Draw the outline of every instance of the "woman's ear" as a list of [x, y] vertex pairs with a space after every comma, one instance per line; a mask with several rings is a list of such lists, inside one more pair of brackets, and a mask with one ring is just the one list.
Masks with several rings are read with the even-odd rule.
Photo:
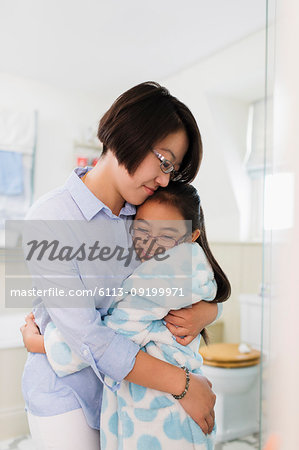
[[201, 230], [197, 229], [193, 231], [192, 234], [192, 242], [195, 242], [198, 238], [200, 235], [200, 231]]

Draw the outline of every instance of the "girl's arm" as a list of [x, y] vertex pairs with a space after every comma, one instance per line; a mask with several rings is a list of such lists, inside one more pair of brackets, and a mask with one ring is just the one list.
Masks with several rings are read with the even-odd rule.
[[35, 322], [33, 313], [25, 317], [26, 324], [20, 328], [23, 336], [23, 341], [26, 348], [29, 352], [36, 353], [45, 353], [52, 368], [59, 377], [63, 377], [79, 371], [89, 366], [71, 349], [60, 332], [55, 326], [53, 322], [49, 322], [46, 327], [44, 335], [40, 335], [39, 329]]
[[[176, 338], [177, 342], [183, 345], [188, 345], [193, 339], [199, 335], [203, 328], [215, 321], [218, 317], [221, 310], [222, 304], [218, 304], [202, 301], [201, 301], [188, 308], [183, 308], [179, 310], [171, 310], [164, 318], [167, 327]], [[46, 353], [44, 345], [44, 337], [40, 335], [38, 327], [35, 323], [33, 314], [32, 313], [25, 318], [26, 324], [20, 328], [23, 336], [23, 341], [27, 350], [34, 353]], [[183, 338], [180, 336], [186, 336]]]
[[22, 334], [24, 344], [27, 350], [33, 353], [46, 353], [44, 345], [44, 337], [40, 333], [40, 331], [34, 320], [34, 315], [31, 313], [25, 317], [25, 325], [21, 326], [20, 330]]
[[220, 302], [219, 304], [204, 301], [200, 301], [187, 308], [183, 308], [179, 310], [171, 310], [164, 319], [167, 327], [175, 337], [177, 342], [183, 345], [187, 345], [195, 338], [199, 335], [204, 328], [214, 322], [221, 315], [223, 306]]
[[[221, 311], [222, 304], [218, 304], [202, 301], [193, 305], [189, 308], [183, 308], [179, 310], [171, 310], [164, 319], [167, 327], [176, 338], [177, 342], [183, 345], [188, 345], [193, 339], [199, 335], [203, 328], [215, 321]], [[26, 323], [21, 329], [24, 344], [28, 351], [35, 353], [46, 353], [44, 343], [44, 337], [39, 334], [39, 330], [35, 323], [33, 314], [32, 313], [25, 318]]]

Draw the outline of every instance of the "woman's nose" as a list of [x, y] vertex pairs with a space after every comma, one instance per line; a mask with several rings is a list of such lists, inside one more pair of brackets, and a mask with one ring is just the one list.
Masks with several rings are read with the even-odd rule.
[[155, 180], [157, 184], [162, 187], [166, 187], [169, 183], [170, 179], [170, 173], [163, 173], [161, 170], [161, 173], [159, 175]]

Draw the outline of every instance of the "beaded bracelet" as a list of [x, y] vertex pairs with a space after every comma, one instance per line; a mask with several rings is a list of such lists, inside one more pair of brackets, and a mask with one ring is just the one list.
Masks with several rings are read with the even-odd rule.
[[172, 394], [173, 397], [177, 400], [179, 400], [183, 398], [186, 394], [188, 392], [190, 380], [190, 376], [189, 369], [187, 367], [183, 366], [181, 368], [185, 371], [186, 375], [186, 383], [184, 391], [179, 395]]

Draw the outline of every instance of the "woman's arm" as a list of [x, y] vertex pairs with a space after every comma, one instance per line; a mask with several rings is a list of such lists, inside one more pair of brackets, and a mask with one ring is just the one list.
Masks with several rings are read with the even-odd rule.
[[[185, 390], [186, 377], [183, 369], [160, 360], [140, 350], [136, 357], [136, 361], [133, 369], [126, 378], [130, 382], [161, 391], [177, 395], [181, 394]], [[212, 386], [206, 377], [190, 373], [190, 384], [189, 389], [184, 398], [179, 401], [186, 412], [200, 427], [205, 434], [211, 433], [214, 425], [214, 408], [216, 397], [212, 390]]]

